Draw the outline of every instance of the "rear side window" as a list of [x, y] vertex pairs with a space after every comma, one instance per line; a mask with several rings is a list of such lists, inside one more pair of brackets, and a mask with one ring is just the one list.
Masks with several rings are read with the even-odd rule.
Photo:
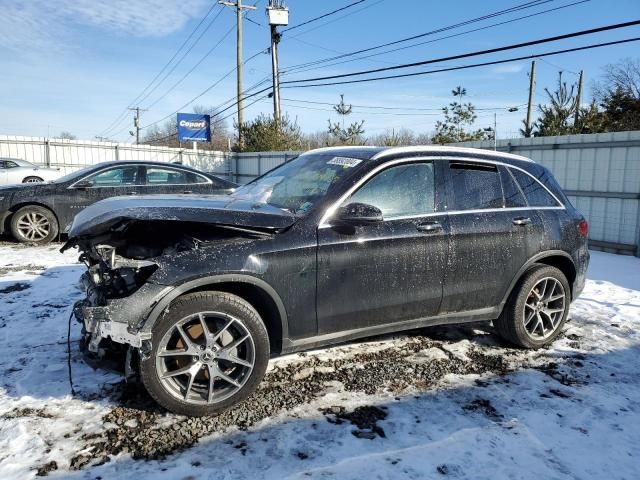
[[531, 176], [517, 169], [510, 169], [521, 188], [530, 206], [539, 207], [554, 207], [559, 205], [553, 196], [544, 188], [542, 184]]
[[478, 164], [453, 161], [449, 163], [451, 175], [453, 201], [454, 205], [449, 209], [454, 210], [465, 210], [503, 208], [503, 194], [500, 177], [496, 165]]
[[505, 205], [506, 208], [513, 208], [526, 207], [527, 205], [524, 195], [519, 186], [506, 168], [500, 166], [500, 174], [502, 181]]
[[390, 219], [401, 216], [408, 216], [428, 214], [434, 212], [434, 175], [432, 163], [414, 163], [416, 164], [401, 165], [389, 168], [379, 173], [370, 180], [350, 197], [344, 204], [358, 202], [375, 206], [381, 210], [385, 219]]
[[167, 168], [155, 167], [147, 167], [147, 184], [152, 185], [178, 185], [204, 183], [208, 183], [207, 179], [204, 177], [188, 171]]

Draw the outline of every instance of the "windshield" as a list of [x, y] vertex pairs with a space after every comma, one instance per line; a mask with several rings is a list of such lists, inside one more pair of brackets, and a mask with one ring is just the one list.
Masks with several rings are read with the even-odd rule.
[[265, 203], [291, 212], [297, 215], [305, 215], [321, 199], [326, 195], [330, 188], [342, 178], [353, 172], [356, 167], [362, 164], [363, 160], [354, 158], [337, 156], [334, 154], [325, 153], [303, 155], [277, 168], [248, 184], [241, 187], [232, 194], [234, 197], [257, 203]]

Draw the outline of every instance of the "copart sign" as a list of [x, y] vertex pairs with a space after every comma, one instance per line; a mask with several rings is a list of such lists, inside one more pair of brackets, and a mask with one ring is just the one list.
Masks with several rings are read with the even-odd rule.
[[210, 115], [202, 114], [178, 113], [177, 115], [178, 137], [179, 141], [188, 141], [211, 142]]

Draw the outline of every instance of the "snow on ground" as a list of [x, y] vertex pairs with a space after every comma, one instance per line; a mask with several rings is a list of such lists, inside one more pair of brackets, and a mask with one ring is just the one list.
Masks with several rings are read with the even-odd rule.
[[[120, 376], [87, 366], [73, 343], [73, 378], [77, 396], [70, 396], [66, 359], [67, 321], [73, 302], [82, 295], [75, 285], [83, 268], [77, 264], [74, 252], [59, 255], [57, 246], [35, 248], [0, 243], [0, 470], [0, 479], [22, 479], [47, 474], [53, 478], [87, 479], [120, 477], [184, 479], [212, 478], [473, 478], [636, 479], [640, 470], [640, 259], [594, 252], [585, 291], [573, 305], [564, 335], [547, 350], [533, 352], [511, 349], [483, 327], [456, 327], [428, 329], [273, 360], [265, 385], [241, 408], [219, 418], [193, 420], [159, 411], [141, 395], [124, 396]], [[77, 341], [80, 326], [72, 324], [72, 338]]]

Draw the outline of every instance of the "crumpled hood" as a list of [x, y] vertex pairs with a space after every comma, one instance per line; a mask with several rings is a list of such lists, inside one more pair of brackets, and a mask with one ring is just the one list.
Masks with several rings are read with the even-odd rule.
[[264, 203], [257, 204], [227, 195], [196, 196], [192, 195], [149, 195], [134, 197], [115, 197], [100, 201], [84, 209], [76, 216], [70, 229], [68, 245], [81, 237], [89, 237], [106, 233], [113, 227], [127, 220], [140, 221], [162, 221], [193, 222], [217, 225], [262, 229], [269, 231], [277, 231], [291, 226], [297, 220], [294, 215], [283, 210]]

